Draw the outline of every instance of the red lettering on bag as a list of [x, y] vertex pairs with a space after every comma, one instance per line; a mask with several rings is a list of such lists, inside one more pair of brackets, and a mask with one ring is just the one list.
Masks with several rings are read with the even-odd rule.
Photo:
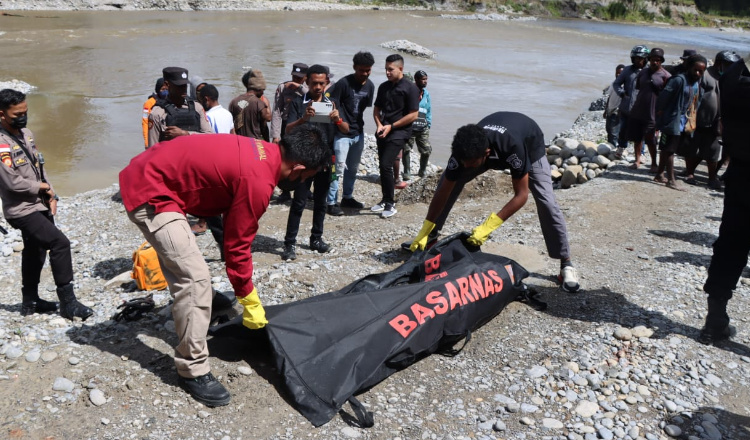
[[499, 292], [502, 291], [503, 287], [503, 279], [498, 275], [496, 271], [492, 270], [488, 270], [487, 272], [490, 277], [499, 284], [494, 284], [494, 288], [495, 292]]
[[401, 314], [396, 317], [390, 320], [389, 323], [403, 338], [407, 338], [410, 333], [417, 328], [418, 325], [417, 322], [410, 320], [405, 314]]
[[487, 296], [484, 291], [481, 279], [479, 274], [470, 275], [468, 279], [471, 290], [475, 298], [479, 299]]
[[445, 271], [439, 273], [428, 275], [425, 276], [425, 282], [430, 281], [442, 278], [447, 277], [448, 273]]
[[459, 285], [459, 290], [463, 303], [467, 304], [476, 300], [469, 291], [469, 283], [467, 277], [459, 277], [456, 281]]
[[419, 324], [424, 324], [427, 318], [435, 318], [435, 312], [431, 309], [423, 306], [418, 303], [414, 303], [411, 307], [412, 312], [414, 316]]
[[427, 303], [435, 306], [434, 311], [438, 314], [445, 314], [448, 310], [448, 302], [443, 296], [441, 292], [437, 291], [431, 291], [426, 297], [426, 301]]
[[450, 309], [453, 310], [457, 306], [462, 306], [463, 304], [460, 297], [459, 293], [455, 286], [451, 282], [447, 282], [445, 285], [449, 300], [450, 304]]
[[435, 271], [439, 270], [440, 266], [441, 254], [439, 254], [434, 257], [425, 261], [425, 272], [426, 274], [430, 274]]
[[491, 295], [495, 293], [494, 286], [491, 279], [486, 275], [483, 272], [482, 277], [484, 281], [485, 288], [485, 292], [487, 296]]
[[512, 283], [515, 284], [515, 280], [512, 268], [512, 265], [509, 264], [509, 265], [504, 266], [509, 276]]

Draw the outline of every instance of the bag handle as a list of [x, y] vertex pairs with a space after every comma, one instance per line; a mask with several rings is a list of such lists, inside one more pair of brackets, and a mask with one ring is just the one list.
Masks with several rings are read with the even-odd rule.
[[450, 347], [440, 351], [439, 354], [448, 357], [454, 357], [458, 355], [466, 346], [470, 342], [471, 338], [471, 331], [467, 331], [465, 338], [463, 338], [464, 341], [460, 348], [456, 348]]
[[354, 418], [343, 410], [339, 410], [343, 419], [348, 425], [360, 428], [369, 428], [374, 426], [374, 417], [372, 411], [367, 411], [363, 404], [355, 397], [353, 395], [347, 400], [354, 411]]

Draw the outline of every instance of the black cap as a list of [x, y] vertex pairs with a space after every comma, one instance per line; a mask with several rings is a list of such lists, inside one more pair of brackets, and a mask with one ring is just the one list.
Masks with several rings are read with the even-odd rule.
[[664, 53], [663, 49], [659, 48], [652, 48], [649, 54], [649, 59], [654, 58], [652, 57], [657, 57], [661, 58], [662, 63], [665, 59], [664, 57]]
[[292, 75], [296, 77], [303, 77], [307, 75], [308, 65], [307, 65], [303, 63], [293, 63]]
[[169, 82], [170, 84], [179, 85], [179, 86], [188, 84], [188, 70], [180, 67], [167, 67], [163, 69], [163, 76], [164, 80]]
[[697, 54], [697, 51], [692, 49], [685, 49], [683, 50], [683, 54], [680, 58], [683, 60], [687, 60], [689, 57]]

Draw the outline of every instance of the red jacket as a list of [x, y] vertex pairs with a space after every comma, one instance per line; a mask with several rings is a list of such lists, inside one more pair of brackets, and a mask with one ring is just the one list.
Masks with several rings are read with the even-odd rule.
[[119, 176], [121, 195], [126, 209], [129, 213], [147, 202], [154, 207], [156, 213], [169, 212], [189, 213], [199, 217], [224, 215], [224, 249], [227, 273], [237, 296], [244, 297], [253, 290], [251, 245], [258, 229], [258, 221], [267, 209], [272, 193], [279, 179], [281, 160], [279, 149], [277, 145], [241, 136], [225, 134], [205, 134], [203, 135], [183, 136], [155, 145], [132, 159], [129, 165], [121, 171]]

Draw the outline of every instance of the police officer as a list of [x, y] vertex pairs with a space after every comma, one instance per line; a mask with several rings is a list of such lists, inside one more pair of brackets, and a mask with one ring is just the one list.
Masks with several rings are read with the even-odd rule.
[[180, 67], [165, 67], [163, 71], [164, 82], [168, 90], [167, 98], [156, 102], [149, 116], [148, 145], [150, 147], [160, 142], [172, 139], [176, 137], [198, 133], [214, 133], [201, 105], [194, 100], [188, 97], [188, 70]]
[[84, 320], [93, 314], [93, 310], [78, 302], [74, 294], [72, 260], [69, 240], [54, 224], [58, 198], [48, 181], [39, 160], [39, 154], [34, 143], [32, 132], [26, 128], [28, 107], [23, 93], [12, 89], [0, 90], [0, 170], [0, 196], [5, 217], [10, 225], [22, 232], [24, 247], [22, 254], [22, 315], [51, 312], [57, 310], [57, 303], [39, 299], [38, 290], [41, 271], [49, 250], [50, 264], [60, 303], [60, 315], [71, 320], [78, 316]]

